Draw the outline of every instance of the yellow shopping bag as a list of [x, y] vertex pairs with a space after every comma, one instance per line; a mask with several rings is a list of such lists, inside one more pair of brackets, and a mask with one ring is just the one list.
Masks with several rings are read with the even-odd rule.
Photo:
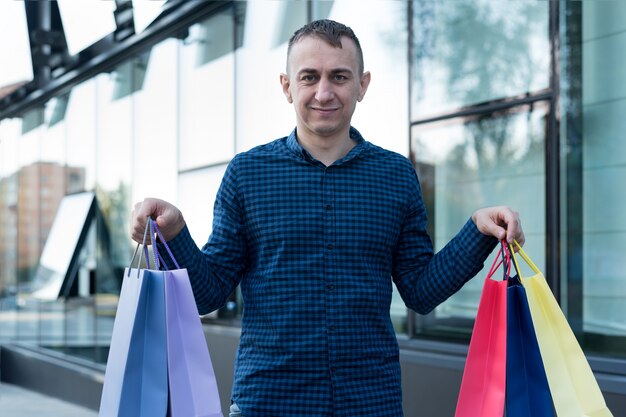
[[559, 417], [612, 417], [612, 414], [607, 407], [604, 398], [585, 356], [556, 300], [553, 295], [543, 275], [516, 241], [519, 254], [536, 274], [531, 277], [521, 279], [526, 290], [529, 306], [555, 409]]

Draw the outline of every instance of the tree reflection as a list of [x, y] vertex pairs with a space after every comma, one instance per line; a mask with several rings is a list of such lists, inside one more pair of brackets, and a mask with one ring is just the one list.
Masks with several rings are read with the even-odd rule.
[[[461, 111], [496, 100], [504, 100], [507, 96], [528, 94], [537, 86], [547, 87], [549, 58], [547, 25], [548, 3], [524, 1], [502, 2], [479, 0], [446, 2], [413, 1], [414, 35], [413, 39], [414, 61], [414, 101], [419, 109], [426, 106], [419, 103], [441, 103], [451, 111]], [[463, 137], [448, 154], [446, 164], [455, 178], [464, 182], [522, 161], [530, 152], [541, 151], [544, 134], [531, 128], [532, 106], [463, 118]], [[520, 124], [519, 111], [527, 111], [526, 126]], [[427, 91], [438, 91], [439, 97], [426, 97]], [[433, 89], [428, 83], [443, 84]], [[527, 133], [523, 141], [519, 140], [523, 131]], [[518, 141], [512, 140], [517, 135]]]

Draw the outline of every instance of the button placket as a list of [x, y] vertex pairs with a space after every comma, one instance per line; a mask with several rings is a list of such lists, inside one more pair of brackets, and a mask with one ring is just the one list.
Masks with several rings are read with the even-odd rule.
[[336, 259], [335, 254], [336, 248], [335, 241], [336, 237], [335, 226], [335, 213], [333, 176], [334, 168], [328, 167], [324, 172], [322, 209], [323, 215], [323, 234], [324, 268], [324, 281], [325, 289], [327, 334], [329, 351], [329, 369], [334, 372], [336, 360], [333, 353], [337, 351], [337, 325], [333, 322], [337, 316], [337, 297], [335, 277]]

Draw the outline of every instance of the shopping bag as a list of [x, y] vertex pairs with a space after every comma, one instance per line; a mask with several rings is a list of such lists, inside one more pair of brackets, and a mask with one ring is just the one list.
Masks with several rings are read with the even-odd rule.
[[[167, 330], [167, 360], [169, 373], [170, 417], [223, 417], [217, 384], [212, 364], [186, 268], [181, 270], [167, 244], [162, 243], [177, 269], [165, 272], [165, 303]], [[164, 264], [162, 257], [155, 246], [157, 265]], [[153, 230], [159, 235], [158, 227], [153, 223]], [[161, 237], [161, 243], [166, 241]]]
[[118, 417], [149, 417], [166, 416], [168, 399], [167, 351], [164, 276], [164, 272], [147, 269], [143, 271], [143, 282], [141, 287], [129, 349], [127, 363], [122, 384], [119, 412]]
[[554, 405], [558, 417], [612, 417], [612, 414], [607, 407], [604, 398], [585, 356], [549, 287], [543, 275], [521, 247], [515, 242], [518, 249], [518, 253], [526, 262], [534, 272], [534, 277], [520, 278], [526, 290], [531, 314]]
[[554, 412], [552, 400], [540, 351], [531, 316], [525, 289], [521, 283], [519, 269], [514, 261], [516, 274], [508, 279], [507, 306], [506, 399], [506, 417], [554, 417]]
[[127, 362], [131, 338], [141, 286], [143, 281], [143, 271], [129, 268], [125, 270], [115, 319], [112, 334], [104, 380], [99, 412], [99, 417], [114, 417], [118, 416], [123, 380]]
[[[125, 270], [116, 317], [114, 323], [99, 412], [99, 417], [146, 417], [165, 416], [167, 409], [168, 388], [167, 383], [167, 350], [163, 272], [140, 268], [142, 255], [140, 255], [137, 269], [132, 267], [138, 251], [138, 244], [129, 267]], [[144, 249], [147, 232], [147, 227], [144, 236]]]
[[[506, 316], [507, 280], [498, 281], [491, 279], [497, 268], [500, 254], [505, 255], [501, 248], [485, 280], [469, 347], [456, 408], [455, 417], [502, 417], [504, 409], [505, 393], [506, 349]], [[507, 263], [501, 260], [506, 278]]]

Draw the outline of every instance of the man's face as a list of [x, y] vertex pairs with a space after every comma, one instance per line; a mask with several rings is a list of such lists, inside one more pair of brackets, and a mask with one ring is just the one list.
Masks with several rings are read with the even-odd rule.
[[288, 59], [288, 74], [280, 74], [283, 91], [289, 102], [294, 104], [297, 117], [298, 136], [326, 138], [348, 135], [351, 118], [356, 106], [356, 102], [362, 99], [367, 89], [370, 79], [370, 73], [359, 74], [359, 63], [356, 46], [350, 38], [342, 37], [342, 48], [337, 48], [316, 37], [308, 36], [293, 44]]

